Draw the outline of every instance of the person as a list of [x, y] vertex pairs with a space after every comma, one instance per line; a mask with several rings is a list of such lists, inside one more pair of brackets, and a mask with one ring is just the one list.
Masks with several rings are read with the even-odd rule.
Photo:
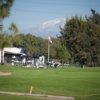
[[56, 63], [55, 62], [54, 67], [57, 68], [58, 64]]
[[25, 67], [26, 62], [26, 58], [24, 57], [22, 60], [22, 63]]

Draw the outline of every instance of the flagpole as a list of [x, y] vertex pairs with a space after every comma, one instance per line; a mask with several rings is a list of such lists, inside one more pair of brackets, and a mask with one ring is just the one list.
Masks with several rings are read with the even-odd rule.
[[48, 41], [48, 62], [49, 64], [50, 54], [50, 48], [49, 39]]
[[52, 44], [52, 40], [51, 39], [50, 33], [49, 32], [48, 41], [48, 64], [50, 60], [50, 45]]

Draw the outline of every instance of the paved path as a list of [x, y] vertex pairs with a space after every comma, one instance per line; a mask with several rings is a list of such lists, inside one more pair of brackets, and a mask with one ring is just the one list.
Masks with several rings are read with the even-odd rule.
[[0, 94], [6, 94], [13, 95], [26, 96], [31, 96], [45, 100], [75, 100], [75, 98], [73, 97], [59, 96], [48, 95], [42, 94], [35, 94], [25, 93], [11, 92], [0, 91]]

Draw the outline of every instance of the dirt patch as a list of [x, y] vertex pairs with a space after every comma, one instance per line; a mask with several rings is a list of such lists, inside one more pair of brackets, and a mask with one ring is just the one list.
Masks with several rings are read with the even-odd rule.
[[38, 94], [34, 94], [24, 93], [12, 92], [0, 91], [0, 94], [5, 94], [14, 95], [25, 96], [29, 96], [41, 99], [46, 100], [77, 100], [73, 97], [60, 96], [48, 95]]
[[70, 97], [60, 96], [43, 96], [39, 97], [36, 97], [44, 100], [75, 100], [75, 98], [74, 97]]
[[11, 75], [15, 72], [13, 71], [0, 71], [0, 76], [4, 76]]

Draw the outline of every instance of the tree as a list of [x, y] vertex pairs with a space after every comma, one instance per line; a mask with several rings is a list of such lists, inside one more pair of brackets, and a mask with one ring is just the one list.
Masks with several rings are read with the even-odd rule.
[[14, 34], [12, 35], [16, 35], [19, 31], [19, 30], [16, 24], [14, 23], [12, 23], [9, 28], [9, 30]]
[[62, 38], [65, 45], [67, 47], [71, 54], [71, 58], [75, 60], [73, 61], [76, 62], [78, 61], [83, 67], [83, 64], [85, 60], [85, 55], [84, 54], [86, 53], [83, 53], [83, 49], [84, 45], [83, 43], [85, 35], [84, 36], [83, 31], [85, 23], [86, 22], [82, 21], [81, 17], [80, 20], [77, 16], [75, 17], [74, 17], [68, 21], [67, 20], [64, 28], [63, 30], [61, 27], [61, 31], [62, 37], [60, 38]]
[[91, 13], [92, 13], [90, 17], [86, 17], [87, 21], [90, 21], [96, 24], [99, 24], [100, 26], [100, 14], [98, 13], [93, 9], [91, 9]]
[[2, 30], [3, 24], [3, 22], [4, 18], [9, 17], [11, 8], [14, 2], [14, 0], [0, 0], [0, 30]]
[[100, 15], [95, 13], [93, 10], [92, 13], [93, 15], [89, 17], [85, 20], [81, 18], [79, 18], [76, 16], [72, 18], [71, 19], [66, 21], [64, 28], [61, 28], [61, 40], [62, 42], [70, 52], [72, 60], [73, 58], [74, 63], [79, 62], [82, 68], [84, 65], [91, 66], [95, 66], [100, 65], [100, 37], [100, 27], [99, 23], [100, 19], [98, 19]]
[[67, 48], [63, 45], [59, 45], [58, 49], [57, 47], [56, 50], [56, 59], [58, 59], [61, 63], [65, 64], [63, 63], [69, 63], [67, 64], [71, 63], [70, 60], [71, 59], [70, 54]]

